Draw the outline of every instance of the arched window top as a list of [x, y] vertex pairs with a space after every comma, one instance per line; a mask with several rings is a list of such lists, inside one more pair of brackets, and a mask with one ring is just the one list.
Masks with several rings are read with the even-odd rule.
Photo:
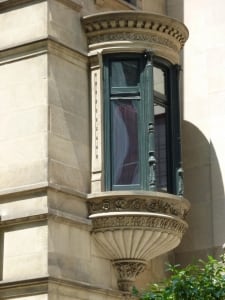
[[158, 56], [166, 59], [174, 64], [179, 63], [179, 53], [188, 37], [188, 31], [184, 24], [174, 19], [162, 15], [133, 11], [117, 11], [115, 12], [107, 12], [86, 16], [82, 18], [83, 25], [88, 39], [88, 43], [89, 55], [94, 55], [101, 50], [105, 53], [110, 52], [119, 52], [123, 51], [140, 52], [144, 51], [144, 49], [150, 49]]

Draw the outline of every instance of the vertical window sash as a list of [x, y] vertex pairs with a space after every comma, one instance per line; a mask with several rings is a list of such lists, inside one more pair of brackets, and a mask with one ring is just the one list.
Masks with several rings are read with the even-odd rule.
[[148, 123], [147, 125], [148, 139], [147, 137], [148, 143], [147, 148], [148, 156], [148, 167], [149, 165], [148, 172], [146, 178], [148, 178], [148, 189], [153, 191], [156, 190], [156, 168], [155, 145], [154, 136], [155, 132], [154, 111], [153, 87], [153, 72], [152, 53], [150, 52], [146, 52], [145, 55], [146, 59], [145, 74], [145, 82], [144, 80], [145, 88], [145, 98], [146, 102], [145, 109], [145, 118]]
[[[177, 67], [166, 64], [155, 58], [153, 64], [151, 52], [147, 52], [143, 55], [130, 55], [128, 54], [115, 57], [106, 56], [104, 60], [104, 80], [106, 83], [104, 87], [104, 93], [106, 101], [104, 102], [105, 122], [104, 120], [105, 134], [105, 184], [106, 190], [118, 190], [141, 189], [154, 191], [158, 189], [157, 182], [156, 166], [157, 166], [155, 145], [156, 123], [154, 109], [154, 104], [157, 103], [165, 108], [166, 144], [166, 154], [167, 186], [162, 190], [180, 195], [183, 193], [183, 171], [181, 165], [180, 136], [179, 101], [178, 80], [178, 71]], [[126, 173], [125, 169], [133, 171], [127, 171], [127, 175], [131, 172], [130, 176], [131, 180], [126, 176], [122, 179], [116, 180], [118, 172], [118, 165], [115, 156], [115, 151], [119, 152], [119, 148], [113, 150], [113, 143], [117, 138], [117, 143], [123, 142], [122, 149], [125, 158], [125, 143], [118, 132], [117, 137], [112, 138], [113, 130], [113, 117], [118, 118], [119, 114], [127, 135], [126, 137], [131, 136], [133, 131], [135, 136], [136, 142], [130, 137], [129, 144], [138, 143], [137, 149], [131, 150], [127, 158], [123, 160], [122, 166], [124, 174]], [[120, 80], [112, 87], [110, 74], [111, 70], [111, 62], [118, 60], [123, 62], [123, 67], [127, 68], [126, 62], [138, 60], [140, 67], [139, 73], [140, 78], [134, 86], [135, 79], [128, 79], [129, 75], [126, 79], [126, 84], [121, 84]], [[159, 69], [165, 70], [165, 93], [158, 98], [159, 95], [154, 95], [154, 86], [153, 65], [155, 64]], [[138, 128], [135, 132], [133, 128], [131, 118], [134, 118]], [[135, 180], [134, 164], [138, 165], [139, 171]], [[138, 163], [133, 157], [132, 151], [138, 152]], [[126, 113], [130, 110], [130, 116]], [[113, 108], [115, 114], [113, 115]]]

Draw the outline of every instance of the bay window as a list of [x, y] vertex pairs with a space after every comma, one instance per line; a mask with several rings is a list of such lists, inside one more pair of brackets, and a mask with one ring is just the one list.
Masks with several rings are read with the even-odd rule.
[[153, 56], [151, 52], [147, 52], [140, 54], [117, 54], [104, 56], [104, 112], [105, 168], [105, 190], [154, 190], [167, 192], [177, 194], [182, 194], [182, 170], [180, 165], [179, 122], [178, 79], [178, 68], [167, 61]]
[[[182, 197], [183, 191], [183, 173], [181, 165], [180, 134], [179, 99], [178, 81], [179, 73], [180, 51], [188, 37], [188, 30], [183, 24], [176, 20], [168, 17], [135, 10], [99, 13], [81, 18], [87, 36], [88, 54], [90, 70], [91, 94], [92, 151], [91, 192], [88, 196], [88, 202], [89, 217], [92, 221], [92, 234], [105, 255], [110, 259], [117, 270], [118, 286], [121, 291], [129, 291], [136, 276], [144, 270], [148, 261], [175, 248], [179, 243], [187, 227], [185, 217], [189, 208], [189, 202]], [[137, 1], [126, 1], [133, 4]]]

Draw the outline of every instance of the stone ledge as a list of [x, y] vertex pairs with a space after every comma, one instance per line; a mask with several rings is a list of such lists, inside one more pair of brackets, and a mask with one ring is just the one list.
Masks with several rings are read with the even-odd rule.
[[61, 192], [70, 195], [76, 196], [83, 199], [87, 200], [87, 194], [72, 189], [64, 186], [46, 182], [39, 182], [39, 183], [13, 188], [2, 190], [0, 190], [0, 201], [1, 203], [1, 199], [12, 198], [13, 198], [20, 195], [27, 195], [42, 192], [47, 192], [48, 189], [54, 190], [57, 192]]
[[[47, 0], [1, 0], [0, 3], [0, 12], [3, 12], [12, 9], [20, 7], [26, 5], [33, 4], [46, 1]], [[78, 12], [82, 9], [82, 4], [80, 0], [54, 0], [60, 2], [66, 6]]]
[[[0, 228], [29, 223], [42, 222], [46, 221], [50, 219], [55, 222], [58, 222], [81, 228], [88, 231], [91, 231], [91, 221], [87, 219], [86, 198], [86, 194], [83, 194], [71, 189], [53, 184], [43, 182], [38, 184], [25, 186], [14, 189], [10, 189], [1, 193], [0, 198]], [[73, 200], [74, 205], [78, 200], [82, 208], [79, 214], [77, 216], [75, 211], [70, 211], [71, 202], [67, 199]], [[29, 199], [37, 199], [40, 205], [31, 208]], [[20, 210], [17, 209], [20, 200], [23, 201], [24, 209]], [[5, 213], [5, 203], [10, 204], [10, 209], [6, 215]], [[26, 203], [28, 204], [28, 208], [26, 210]]]
[[47, 0], [1, 0], [0, 3], [0, 12], [2, 12], [10, 10], [16, 8], [21, 7], [27, 4], [31, 3], [33, 4], [46, 1]]
[[37, 278], [34, 278], [24, 279], [16, 281], [0, 281], [0, 291], [1, 299], [7, 299], [13, 297], [22, 297], [33, 295], [43, 294], [48, 292], [48, 277], [41, 277]]
[[59, 56], [68, 61], [72, 63], [77, 64], [81, 61], [85, 63], [87, 62], [87, 57], [86, 53], [82, 53], [65, 45], [60, 43], [51, 36], [47, 36], [39, 40], [35, 40], [27, 41], [27, 43], [20, 45], [13, 45], [9, 48], [4, 49], [0, 49], [0, 65], [8, 63], [15, 61], [49, 53]]
[[[1, 299], [7, 299], [13, 297], [21, 297], [44, 294], [47, 293], [51, 295], [53, 289], [48, 287], [56, 285], [57, 289], [69, 287], [75, 290], [85, 290], [89, 294], [103, 295], [109, 299], [119, 299], [123, 300], [134, 299], [130, 294], [122, 294], [117, 290], [110, 289], [106, 289], [103, 287], [94, 285], [86, 282], [76, 281], [65, 278], [59, 278], [48, 276], [42, 276], [44, 277], [31, 278], [19, 280], [9, 281], [0, 281], [0, 291]], [[89, 297], [87, 294], [87, 300]]]
[[[135, 297], [133, 298], [130, 294], [130, 293], [125, 294], [120, 292], [120, 291], [112, 289], [107, 289], [102, 286], [98, 286], [90, 283], [72, 280], [65, 278], [61, 279], [63, 278], [50, 277], [49, 279], [49, 283], [52, 284], [56, 284], [57, 288], [59, 287], [57, 286], [66, 286], [78, 289], [84, 289], [89, 293], [97, 295], [99, 294], [104, 296], [108, 298], [107, 299], [111, 300], [118, 299], [125, 300], [132, 299], [136, 299]], [[86, 299], [90, 299], [90, 295], [89, 297]]]
[[1, 229], [12, 226], [32, 223], [43, 222], [53, 219], [54, 221], [66, 224], [69, 224], [73, 226], [82, 228], [86, 230], [90, 231], [92, 227], [91, 221], [77, 216], [60, 211], [49, 209], [48, 212], [44, 213], [42, 212], [35, 214], [27, 216], [28, 215], [24, 216], [8, 219], [1, 217], [0, 218], [0, 229]]
[[27, 195], [33, 193], [37, 193], [45, 191], [48, 186], [49, 188], [48, 182], [38, 182], [40, 183], [26, 185], [13, 188], [5, 189], [0, 190], [0, 202], [3, 200], [7, 199], [12, 198], [12, 199], [20, 195]]
[[50, 208], [49, 210], [48, 217], [58, 222], [63, 223], [68, 223], [73, 225], [77, 227], [78, 226], [90, 231], [92, 227], [92, 224], [90, 220], [79, 217], [74, 215]]
[[42, 222], [47, 221], [48, 217], [48, 215], [46, 212], [45, 214], [41, 213], [43, 214], [38, 214], [21, 217], [18, 218], [6, 219], [1, 218], [0, 225], [0, 229], [1, 229], [12, 226], [19, 225], [27, 224], [31, 223]]

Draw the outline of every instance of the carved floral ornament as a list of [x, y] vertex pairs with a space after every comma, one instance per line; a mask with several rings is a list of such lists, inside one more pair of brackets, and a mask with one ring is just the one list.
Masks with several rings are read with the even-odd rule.
[[162, 213], [174, 216], [177, 216], [183, 219], [186, 215], [189, 209], [189, 206], [186, 200], [183, 200], [183, 206], [179, 202], [172, 200], [174, 199], [169, 199], [164, 196], [158, 197], [153, 194], [152, 197], [147, 196], [135, 196], [129, 197], [129, 195], [125, 196], [126, 195], [121, 195], [120, 197], [116, 196], [111, 196], [109, 199], [107, 196], [102, 198], [97, 198], [89, 202], [89, 215], [96, 213], [105, 212], [132, 211], [153, 212]]
[[174, 63], [179, 63], [179, 53], [188, 37], [188, 29], [180, 22], [166, 16], [134, 11], [117, 11], [115, 12], [110, 12], [100, 13], [83, 17], [82, 22], [88, 39], [89, 55], [95, 55], [99, 51], [111, 52], [124, 50], [125, 51], [142, 51], [147, 48], [154, 52], [157, 55], [165, 58]]
[[92, 234], [105, 256], [111, 260], [117, 271], [119, 289], [123, 291], [128, 291], [133, 284], [137, 275], [144, 270], [148, 261], [175, 248], [180, 242], [188, 226], [185, 220], [185, 217], [189, 209], [189, 202], [182, 197], [158, 192], [119, 191], [115, 192], [107, 192], [90, 194], [88, 200], [89, 216], [93, 224]]

